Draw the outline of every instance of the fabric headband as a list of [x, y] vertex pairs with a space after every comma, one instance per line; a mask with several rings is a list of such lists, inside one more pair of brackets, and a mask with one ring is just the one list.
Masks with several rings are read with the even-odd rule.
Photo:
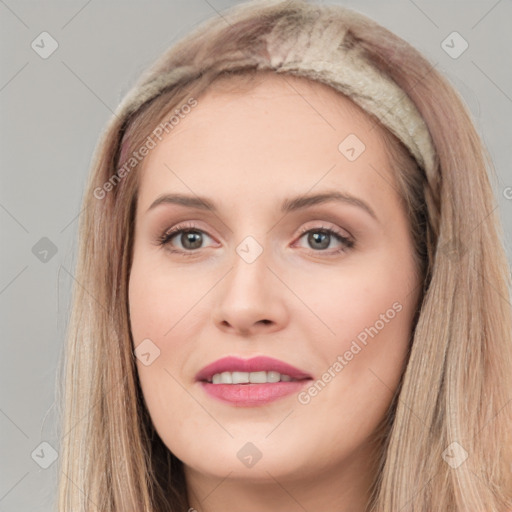
[[[336, 20], [333, 14], [343, 12], [344, 17], [352, 17], [358, 14], [338, 7], [336, 11], [314, 11], [315, 19], [298, 30], [280, 26], [287, 23], [286, 19], [280, 19], [269, 33], [261, 35], [266, 47], [266, 52], [257, 51], [227, 62], [212, 62], [217, 72], [243, 67], [249, 67], [300, 76], [324, 83], [345, 94], [364, 110], [374, 115], [405, 145], [428, 176], [433, 176], [435, 157], [434, 146], [425, 122], [410, 98], [395, 82], [377, 69], [363, 56], [360, 49], [344, 42], [348, 29], [341, 19]], [[118, 108], [117, 116], [125, 117], [178, 81], [197, 75], [198, 70], [195, 65], [175, 66], [171, 71], [161, 72], [132, 90]]]

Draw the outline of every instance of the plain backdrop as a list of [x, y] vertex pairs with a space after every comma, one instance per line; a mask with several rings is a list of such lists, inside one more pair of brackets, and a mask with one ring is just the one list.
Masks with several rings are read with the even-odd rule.
[[[120, 101], [141, 72], [168, 47], [202, 21], [238, 2], [223, 0], [111, 1], [104, 0], [31, 2], [15, 0], [0, 0], [1, 69], [0, 82], [1, 185], [0, 194], [1, 256], [0, 285], [1, 338], [0, 399], [0, 512], [44, 512], [54, 510], [59, 436], [55, 405], [56, 372], [67, 326], [76, 257], [78, 216], [92, 154], [99, 136]], [[511, 153], [512, 83], [511, 32], [512, 6], [511, 0], [447, 1], [408, 0], [390, 1], [345, 0], [336, 2], [366, 14], [414, 45], [452, 82], [467, 103], [493, 159], [498, 177], [495, 183], [496, 203], [504, 223], [508, 259], [512, 262], [512, 162]]]

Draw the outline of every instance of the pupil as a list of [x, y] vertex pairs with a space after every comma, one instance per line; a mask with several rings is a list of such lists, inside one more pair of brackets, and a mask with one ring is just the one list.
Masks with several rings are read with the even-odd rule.
[[[313, 245], [318, 242], [322, 242], [323, 241], [325, 243], [321, 243], [319, 248], [326, 249], [329, 245], [329, 235], [325, 233], [319, 232], [311, 232], [308, 238], [308, 242], [312, 244]], [[323, 237], [323, 240], [319, 240], [319, 239]]]
[[[184, 247], [190, 249], [196, 249], [200, 247], [202, 241], [201, 234], [197, 232], [189, 231], [191, 232], [183, 232], [181, 241]], [[194, 243], [194, 237], [196, 237], [195, 244]], [[188, 245], [190, 241], [192, 246]]]

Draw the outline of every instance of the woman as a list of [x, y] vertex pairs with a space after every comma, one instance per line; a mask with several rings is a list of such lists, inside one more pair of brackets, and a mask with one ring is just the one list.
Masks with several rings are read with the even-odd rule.
[[294, 1], [247, 2], [206, 23], [165, 53], [125, 98], [99, 145], [84, 201], [76, 288], [67, 350], [59, 506], [62, 511], [294, 510], [355, 511], [503, 511], [512, 509], [511, 452], [510, 448], [512, 333], [508, 270], [487, 172], [492, 168], [462, 101], [444, 78], [410, 45], [364, 16], [344, 8]]

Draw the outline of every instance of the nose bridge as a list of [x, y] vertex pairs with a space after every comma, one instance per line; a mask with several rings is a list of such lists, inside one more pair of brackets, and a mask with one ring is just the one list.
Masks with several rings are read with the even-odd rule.
[[215, 307], [214, 319], [218, 327], [224, 329], [228, 326], [236, 331], [246, 334], [252, 331], [263, 328], [268, 329], [268, 324], [272, 324], [272, 329], [281, 328], [285, 324], [286, 314], [286, 309], [279, 296], [279, 287], [271, 281], [275, 278], [267, 266], [271, 252], [264, 245], [268, 242], [260, 242], [257, 238], [265, 235], [246, 235], [234, 248], [231, 263], [231, 269], [219, 289]]
[[[247, 235], [235, 247], [229, 281], [232, 286], [249, 286], [252, 290], [245, 290], [252, 292], [261, 291], [266, 281], [266, 275], [269, 271], [267, 267], [269, 252], [262, 242], [258, 241], [254, 235]], [[260, 240], [263, 236], [259, 236]]]
[[[263, 235], [258, 235], [259, 240], [252, 235], [248, 235], [243, 238], [243, 240], [236, 246], [235, 251], [238, 257], [247, 265], [252, 265], [259, 261], [259, 263], [255, 266], [260, 266], [262, 261], [266, 261], [266, 252], [264, 246], [267, 242], [266, 241], [261, 241]], [[261, 256], [265, 253], [265, 256]]]
[[266, 223], [265, 218], [261, 213], [261, 208], [253, 205], [246, 205], [247, 209], [238, 210], [232, 218], [230, 223], [232, 231], [231, 235], [233, 243], [232, 250], [235, 252], [232, 255], [231, 263], [233, 267], [230, 273], [232, 279], [236, 275], [243, 280], [249, 279], [250, 280], [257, 274], [263, 276], [264, 272], [269, 272], [266, 266], [270, 254], [269, 247], [272, 231], [268, 232], [268, 227]]

